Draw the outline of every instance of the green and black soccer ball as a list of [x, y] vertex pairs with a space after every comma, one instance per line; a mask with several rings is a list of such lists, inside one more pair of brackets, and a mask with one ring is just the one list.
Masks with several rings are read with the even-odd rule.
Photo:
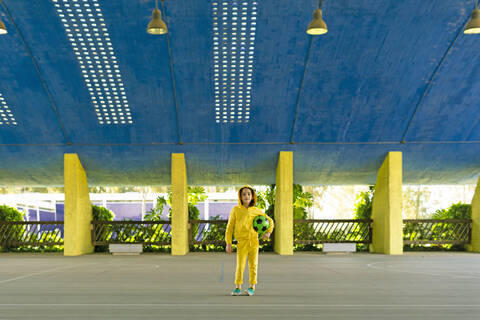
[[253, 221], [253, 228], [259, 235], [263, 235], [267, 230], [269, 226], [269, 221], [266, 217], [262, 215], [259, 215], [255, 217]]

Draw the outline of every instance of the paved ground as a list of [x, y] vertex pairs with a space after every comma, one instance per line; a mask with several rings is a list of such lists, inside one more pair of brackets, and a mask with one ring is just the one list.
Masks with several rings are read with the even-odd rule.
[[259, 283], [255, 297], [230, 297], [234, 273], [235, 256], [218, 253], [192, 253], [181, 258], [163, 254], [146, 254], [139, 256], [114, 256], [99, 254], [77, 257], [67, 257], [51, 254], [0, 254], [0, 319], [356, 319], [480, 319], [480, 254], [460, 253], [411, 253], [400, 256], [369, 254], [328, 255], [299, 253], [292, 256], [280, 256], [273, 254], [260, 254]]

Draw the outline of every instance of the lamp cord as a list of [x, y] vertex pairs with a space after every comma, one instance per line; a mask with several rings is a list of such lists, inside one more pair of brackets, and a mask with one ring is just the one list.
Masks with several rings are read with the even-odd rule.
[[158, 0], [155, 0], [155, 6], [157, 10], [158, 8]]
[[317, 9], [321, 9], [323, 5], [324, 1], [325, 0], [321, 0], [321, 4], [320, 5], [320, 0], [318, 0], [317, 5]]

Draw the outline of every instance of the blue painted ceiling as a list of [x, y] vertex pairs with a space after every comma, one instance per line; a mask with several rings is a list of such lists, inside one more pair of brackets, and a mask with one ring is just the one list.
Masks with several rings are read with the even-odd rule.
[[185, 153], [189, 184], [274, 184], [278, 151], [294, 151], [294, 181], [301, 184], [373, 184], [379, 167], [389, 151], [403, 151], [403, 183], [475, 183], [480, 167], [480, 62], [480, 35], [464, 35], [462, 31], [475, 4], [474, 0], [401, 1], [395, 0], [326, 0], [323, 6], [323, 16], [330, 30], [326, 35], [313, 37], [305, 33], [316, 5], [316, 0], [166, 0], [159, 5], [169, 29], [168, 35], [154, 36], [145, 32], [156, 2], [148, 0], [0, 0], [0, 18], [9, 33], [0, 37], [0, 185], [63, 185], [63, 153], [78, 153], [91, 185], [161, 185], [170, 183], [170, 155], [174, 152]]

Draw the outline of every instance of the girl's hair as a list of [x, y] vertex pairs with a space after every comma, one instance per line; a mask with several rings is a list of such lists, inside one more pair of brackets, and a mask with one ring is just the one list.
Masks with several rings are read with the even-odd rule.
[[255, 193], [253, 189], [249, 187], [244, 187], [240, 189], [239, 192], [240, 197], [240, 201], [242, 204], [243, 206], [243, 201], [241, 200], [241, 196], [243, 189], [249, 189], [251, 192], [252, 198], [248, 206], [249, 207], [251, 207], [255, 205], [255, 200], [254, 195]]

